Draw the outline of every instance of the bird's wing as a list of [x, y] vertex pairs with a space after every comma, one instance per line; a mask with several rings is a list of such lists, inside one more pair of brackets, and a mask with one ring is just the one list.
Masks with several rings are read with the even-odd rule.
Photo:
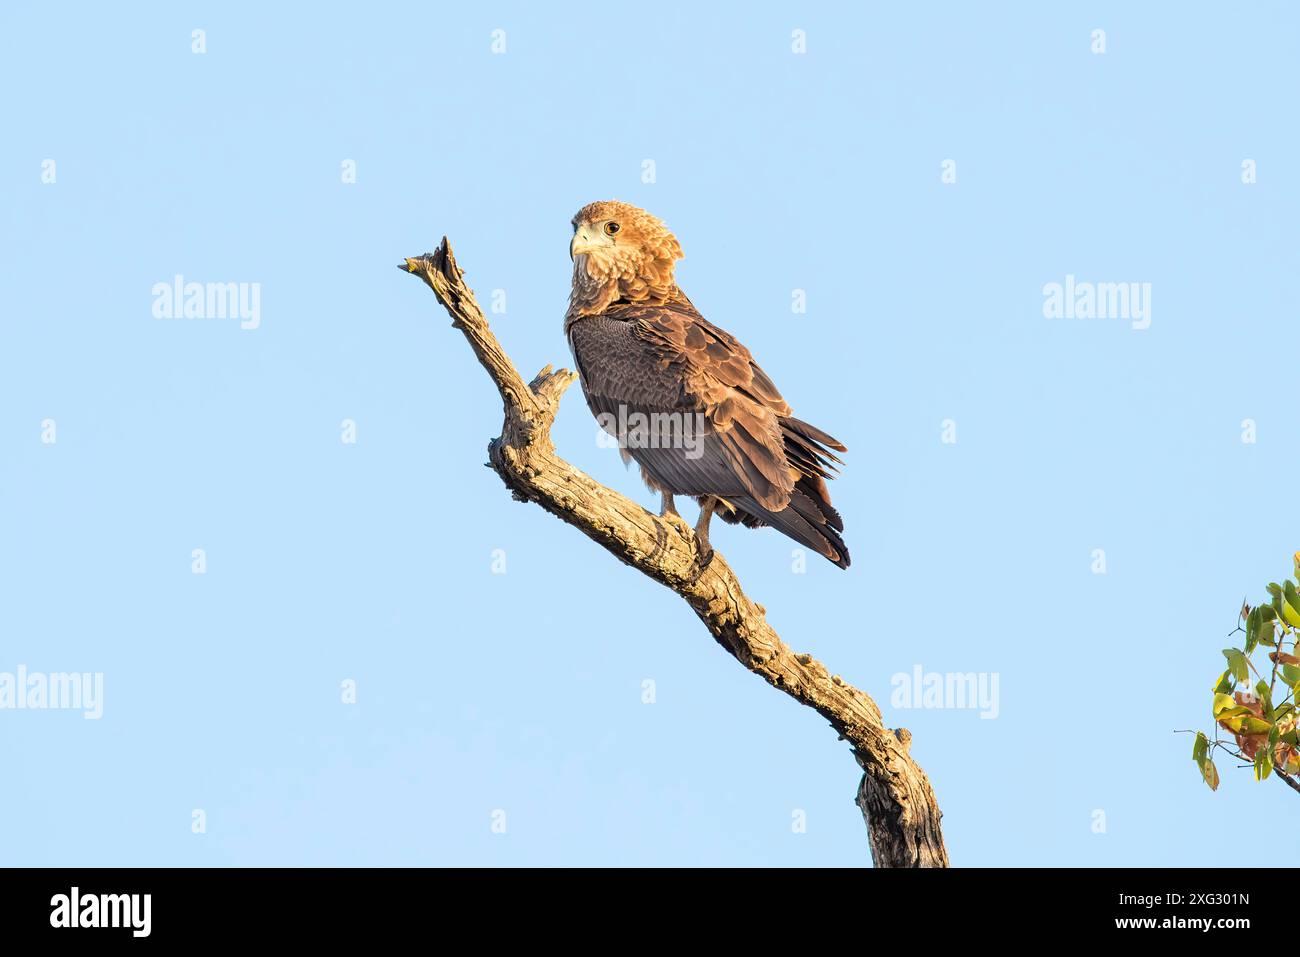
[[632, 456], [664, 486], [678, 494], [747, 495], [775, 512], [788, 505], [796, 477], [787, 458], [781, 419], [791, 410], [771, 380], [755, 362], [747, 349], [730, 334], [706, 321], [684, 297], [666, 304], [616, 304], [605, 315], [628, 331], [633, 348], [641, 352], [635, 373], [619, 376], [583, 374], [594, 410], [597, 403], [610, 400], [653, 410], [701, 414], [706, 426], [705, 442], [694, 458], [679, 448], [628, 449]]
[[790, 416], [791, 409], [767, 374], [757, 365], [748, 349], [729, 333], [707, 321], [681, 293], [679, 299], [660, 306], [621, 306], [631, 313], [637, 313], [636, 332], [645, 341], [652, 345], [663, 359], [683, 370], [687, 384], [708, 404], [735, 392], [780, 416]]

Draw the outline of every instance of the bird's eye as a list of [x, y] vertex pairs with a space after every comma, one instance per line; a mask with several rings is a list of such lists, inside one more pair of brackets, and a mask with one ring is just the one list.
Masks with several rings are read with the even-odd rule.
[[608, 235], [612, 236], [619, 232], [621, 226], [616, 222], [607, 222], [604, 227], [604, 232]]

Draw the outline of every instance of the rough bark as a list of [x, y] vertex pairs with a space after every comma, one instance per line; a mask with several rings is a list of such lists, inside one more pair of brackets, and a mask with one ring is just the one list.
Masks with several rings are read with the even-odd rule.
[[949, 863], [940, 828], [941, 814], [928, 778], [909, 754], [910, 732], [886, 728], [875, 702], [808, 655], [792, 652], [766, 621], [764, 609], [747, 597], [721, 553], [700, 574], [690, 526], [678, 518], [660, 518], [567, 463], [556, 454], [549, 432], [563, 392], [577, 379], [576, 373], [546, 367], [527, 385], [494, 336], [445, 238], [436, 252], [406, 260], [401, 268], [425, 280], [461, 331], [502, 396], [505, 415], [501, 435], [489, 443], [490, 463], [517, 500], [534, 502], [577, 529], [629, 565], [683, 597], [720, 645], [747, 669], [824, 717], [850, 746], [863, 773], [856, 800], [866, 821], [872, 858], [878, 867], [945, 867]]

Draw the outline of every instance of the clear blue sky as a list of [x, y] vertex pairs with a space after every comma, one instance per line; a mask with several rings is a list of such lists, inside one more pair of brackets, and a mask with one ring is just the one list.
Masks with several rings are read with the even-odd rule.
[[[537, 508], [515, 504], [484, 464], [500, 401], [428, 290], [393, 267], [448, 234], [480, 297], [507, 291], [495, 329], [525, 374], [570, 360], [561, 327], [569, 280], [569, 217], [588, 200], [618, 197], [662, 216], [685, 246], [677, 277], [702, 312], [747, 343], [801, 415], [849, 444], [848, 469], [834, 487], [855, 562], [847, 574], [821, 561], [794, 575], [787, 539], [718, 525], [713, 539], [787, 641], [877, 697], [890, 724], [907, 726], [940, 799], [956, 864], [1214, 864], [1227, 834], [1292, 811], [1294, 794], [1225, 765], [1218, 795], [1200, 784], [1182, 728], [1209, 728], [1209, 693], [1238, 603], [1287, 571], [1299, 542], [1291, 513], [1300, 436], [1295, 383], [1298, 189], [1296, 12], [1285, 5], [1022, 4], [1000, 11], [924, 3], [791, 10], [769, 5], [569, 4], [564, 15], [523, 4], [382, 9], [218, 4], [67, 11], [9, 4], [2, 13], [4, 318], [0, 352], [0, 670], [103, 672], [105, 714], [1, 710], [3, 864], [867, 864], [854, 760], [823, 721], [750, 676], [716, 646], [684, 604]], [[152, 286], [180, 274], [190, 281], [261, 283], [261, 323], [154, 318]], [[1044, 318], [1044, 284], [1078, 281], [1151, 283], [1152, 325]], [[925, 671], [997, 673], [1000, 714], [890, 707], [891, 675]], [[605, 447], [576, 391], [564, 402], [555, 439], [571, 462], [650, 506], [655, 500]], [[1271, 836], [1270, 859], [1296, 853], [1295, 836]], [[792, 289], [807, 290], [807, 314], [791, 312]], [[340, 703], [343, 680], [357, 681], [357, 704]], [[1258, 183], [1241, 183], [1242, 160], [1256, 160]], [[194, 548], [206, 550], [207, 574], [191, 574]], [[341, 442], [341, 420], [357, 422], [357, 443]], [[792, 53], [792, 30], [806, 30], [807, 54]]]

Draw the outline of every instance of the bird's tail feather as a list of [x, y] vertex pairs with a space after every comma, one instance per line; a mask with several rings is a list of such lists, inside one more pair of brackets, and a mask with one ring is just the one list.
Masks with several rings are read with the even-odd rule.
[[845, 446], [827, 433], [801, 420], [791, 417], [782, 417], [781, 422], [786, 458], [798, 474], [788, 505], [780, 511], [771, 511], [751, 497], [739, 497], [730, 502], [735, 511], [720, 510], [719, 514], [729, 523], [740, 523], [750, 527], [770, 526], [827, 558], [841, 568], [849, 568], [850, 556], [842, 537], [843, 520], [831, 503], [825, 479], [832, 478], [842, 460], [831, 450], [846, 451]]
[[842, 536], [842, 520], [825, 495], [825, 484], [818, 478], [803, 478], [796, 484], [788, 506], [778, 512], [769, 511], [750, 497], [739, 497], [729, 501], [735, 510], [731, 512], [721, 509], [719, 515], [729, 523], [740, 523], [750, 527], [771, 526], [792, 539], [812, 549], [845, 570], [850, 566], [850, 555]]

